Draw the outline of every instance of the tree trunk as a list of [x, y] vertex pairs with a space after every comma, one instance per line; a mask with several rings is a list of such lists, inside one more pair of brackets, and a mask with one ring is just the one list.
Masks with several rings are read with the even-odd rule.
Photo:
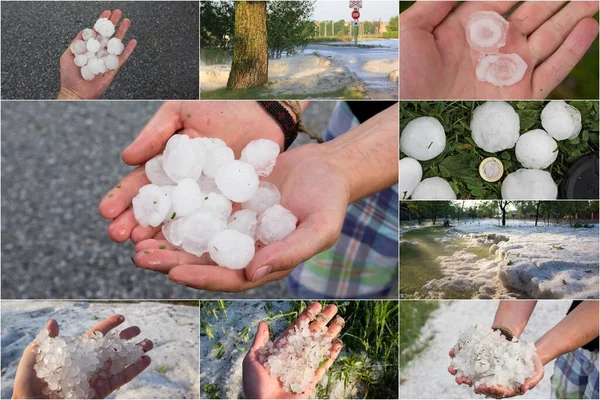
[[506, 222], [506, 207], [508, 204], [508, 202], [500, 201], [500, 208], [502, 212], [502, 226], [505, 226]]
[[267, 14], [265, 1], [240, 1], [235, 2], [235, 28], [232, 65], [227, 84], [227, 89], [242, 89], [264, 85], [268, 80], [268, 49], [266, 20]]
[[541, 202], [539, 201], [538, 201], [536, 206], [536, 210], [535, 225], [537, 228], [538, 222], [539, 210]]

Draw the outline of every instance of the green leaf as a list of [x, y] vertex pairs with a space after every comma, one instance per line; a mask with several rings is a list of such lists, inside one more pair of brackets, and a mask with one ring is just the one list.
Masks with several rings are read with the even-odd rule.
[[540, 111], [536, 110], [526, 109], [517, 109], [517, 113], [520, 119], [520, 130], [523, 132], [531, 130], [531, 128], [540, 123]]
[[458, 156], [451, 156], [447, 157], [438, 165], [441, 176], [447, 178], [467, 177], [471, 176], [474, 172], [470, 167], [470, 161], [474, 158], [467, 155], [460, 155]]
[[502, 160], [508, 161], [511, 160], [511, 156], [509, 152], [505, 151], [503, 151], [501, 155]]

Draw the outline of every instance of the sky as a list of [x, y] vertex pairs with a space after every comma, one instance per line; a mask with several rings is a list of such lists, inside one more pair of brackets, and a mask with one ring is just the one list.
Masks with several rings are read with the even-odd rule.
[[[317, 0], [315, 6], [315, 10], [312, 17], [316, 20], [332, 20], [336, 21], [342, 19], [348, 21], [352, 20], [351, 15], [352, 9], [349, 8], [349, 0]], [[399, 2], [396, 0], [363, 0], [363, 6], [360, 10], [361, 15], [360, 20], [379, 20], [380, 18], [385, 21], [389, 20], [392, 16], [397, 16], [399, 12]]]

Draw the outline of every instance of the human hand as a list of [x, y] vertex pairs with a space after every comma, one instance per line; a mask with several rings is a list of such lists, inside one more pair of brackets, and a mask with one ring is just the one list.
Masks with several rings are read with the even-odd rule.
[[535, 2], [528, 1], [519, 6], [508, 18], [511, 25], [505, 46], [501, 48], [501, 53], [518, 53], [529, 66], [522, 80], [510, 86], [499, 88], [492, 84], [478, 80], [475, 71], [480, 54], [469, 47], [465, 32], [466, 23], [472, 13], [478, 11], [495, 11], [503, 15], [519, 2], [512, 1], [495, 2], [491, 1], [464, 2], [453, 11], [456, 1], [417, 2], [400, 15], [400, 97], [408, 99], [543, 99], [564, 79], [584, 55], [598, 34], [598, 22], [591, 17], [598, 11], [598, 1], [580, 2], [570, 2], [563, 8], [564, 2], [558, 1]]
[[344, 323], [344, 319], [338, 316], [333, 320], [338, 308], [334, 305], [328, 305], [321, 312], [321, 317], [317, 317], [322, 308], [320, 303], [313, 303], [305, 309], [289, 328], [280, 335], [274, 342], [275, 346], [292, 332], [295, 326], [299, 326], [302, 321], [311, 321], [310, 330], [315, 332], [321, 329], [331, 321], [325, 337], [334, 338], [327, 362], [315, 371], [314, 377], [308, 389], [304, 393], [296, 394], [285, 391], [277, 378], [272, 377], [267, 369], [259, 360], [259, 350], [269, 342], [269, 326], [264, 322], [260, 321], [254, 341], [243, 362], [243, 383], [245, 397], [254, 399], [267, 398], [273, 399], [290, 398], [307, 398], [333, 363], [343, 348], [343, 344], [338, 337]]
[[[125, 63], [136, 47], [137, 41], [134, 39], [129, 41], [123, 52], [118, 56], [119, 60], [119, 66], [114, 70], [109, 70], [103, 74], [96, 75], [93, 80], [87, 81], [81, 76], [80, 68], [73, 63], [74, 56], [68, 47], [60, 58], [61, 89], [58, 98], [61, 99], [97, 99], [106, 91], [119, 70]], [[112, 11], [106, 10], [101, 14], [99, 18], [108, 18], [116, 27], [123, 13], [119, 10]], [[130, 20], [125, 18], [116, 31], [114, 37], [118, 38], [123, 41], [125, 35], [130, 25]], [[82, 40], [82, 31], [80, 31], [74, 40]]]
[[144, 227], [138, 224], [131, 208], [132, 200], [143, 186], [150, 183], [145, 173], [143, 164], [163, 151], [167, 141], [176, 133], [186, 134], [192, 137], [204, 136], [217, 137], [225, 141], [234, 151], [236, 158], [239, 158], [241, 151], [250, 141], [261, 138], [273, 140], [283, 148], [284, 137], [278, 124], [255, 102], [241, 102], [201, 101], [191, 102], [171, 101], [164, 104], [143, 128], [138, 136], [122, 153], [123, 161], [129, 165], [141, 165], [126, 176], [102, 198], [99, 207], [99, 212], [103, 218], [114, 220], [108, 226], [108, 234], [113, 241], [123, 242], [130, 238], [134, 243], [155, 237], [160, 231], [160, 227]]
[[[533, 388], [543, 379], [544, 373], [544, 368], [540, 357], [536, 354], [534, 361], [535, 370], [533, 375], [525, 380], [520, 388], [516, 389], [510, 389], [497, 385], [490, 386], [480, 385], [474, 388], [474, 393], [479, 394], [483, 394], [487, 397], [500, 398], [512, 397], [525, 394], [529, 390]], [[455, 377], [456, 384], [465, 384], [469, 386], [473, 384], [470, 377]], [[452, 366], [448, 367], [448, 372], [455, 376], [457, 372]], [[454, 346], [449, 352], [450, 357], [454, 359], [455, 353]]]
[[258, 245], [256, 255], [245, 269], [232, 270], [214, 265], [207, 255], [197, 257], [176, 248], [165, 241], [160, 233], [153, 239], [139, 242], [136, 246], [135, 262], [138, 267], [168, 274], [169, 278], [173, 281], [196, 289], [233, 292], [246, 290], [289, 275], [297, 265], [330, 247], [335, 243], [340, 234], [350, 196], [348, 178], [344, 170], [330, 161], [331, 157], [323, 153], [324, 145], [307, 144], [279, 155], [272, 173], [265, 180], [277, 186], [281, 194], [281, 204], [295, 214], [298, 219], [298, 225], [295, 231], [282, 240], [266, 246]]
[[[12, 399], [49, 398], [41, 392], [46, 387], [46, 383], [37, 377], [34, 367], [36, 362], [38, 343], [34, 340], [25, 349], [19, 364], [15, 378]], [[110, 378], [101, 378], [89, 383], [96, 392], [98, 398], [105, 398], [113, 392], [132, 380], [149, 366], [152, 361], [145, 354], [134, 363], [128, 366], [122, 371], [116, 374], [111, 374]], [[124, 322], [125, 318], [121, 315], [112, 315], [94, 326], [85, 333], [86, 336], [98, 331], [105, 335], [110, 331]], [[140, 327], [132, 326], [120, 331], [120, 337], [125, 340], [132, 339], [140, 334]], [[55, 337], [59, 335], [59, 325], [54, 319], [50, 319], [44, 329], [48, 329], [50, 337]], [[138, 344], [146, 352], [152, 350], [153, 344], [151, 340], [145, 339]]]

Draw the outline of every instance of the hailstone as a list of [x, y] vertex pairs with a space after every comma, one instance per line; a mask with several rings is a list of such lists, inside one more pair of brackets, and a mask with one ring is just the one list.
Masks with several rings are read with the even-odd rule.
[[77, 67], [82, 67], [86, 65], [88, 61], [88, 59], [85, 54], [80, 54], [75, 56], [74, 61], [75, 65], [79, 66]]
[[145, 173], [151, 183], [161, 186], [170, 185], [174, 185], [175, 183], [165, 172], [163, 166], [163, 155], [161, 154], [154, 157], [148, 161], [145, 165]]
[[431, 117], [419, 117], [409, 122], [402, 131], [400, 139], [400, 149], [407, 155], [417, 160], [423, 161], [430, 160], [436, 157], [444, 151], [446, 144], [446, 137], [443, 125], [435, 118]]
[[85, 54], [87, 50], [86, 47], [86, 43], [82, 40], [76, 40], [71, 43], [70, 47], [70, 51], [75, 55]]
[[206, 164], [203, 171], [207, 177], [214, 178], [215, 174], [216, 174], [218, 169], [227, 163], [234, 160], [235, 158], [233, 150], [231, 148], [224, 146], [218, 146], [220, 147], [215, 147], [209, 150], [208, 153]]
[[96, 40], [98, 40], [102, 48], [105, 49], [109, 40], [109, 38], [101, 35], [98, 35], [96, 38]]
[[177, 216], [182, 217], [191, 215], [200, 209], [202, 202], [202, 194], [195, 180], [187, 178], [181, 180], [177, 185], [172, 195], [173, 209]]
[[518, 82], [523, 78], [528, 67], [527, 63], [517, 54], [513, 53], [511, 54], [496, 54], [488, 55], [479, 61], [476, 70], [476, 75], [479, 81], [488, 82], [498, 87], [510, 86]]
[[180, 228], [182, 230], [183, 238], [181, 245], [184, 250], [195, 255], [200, 256], [209, 250], [209, 241], [214, 235], [226, 228], [226, 219], [217, 214], [204, 212], [200, 211], [187, 218], [183, 219]]
[[411, 200], [456, 200], [457, 196], [448, 182], [442, 178], [438, 177], [434, 177], [428, 178], [420, 182], [411, 195]]
[[101, 18], [96, 21], [96, 22], [93, 27], [96, 32], [105, 37], [110, 37], [114, 34], [115, 30], [115, 27], [113, 23], [107, 18]]
[[475, 109], [473, 113], [470, 126], [472, 137], [475, 142], [479, 147], [488, 152], [497, 152], [514, 147], [519, 137], [520, 124], [520, 120], [518, 115], [512, 107], [508, 103], [501, 101], [488, 101]]
[[510, 26], [508, 22], [498, 13], [491, 11], [481, 11], [472, 13], [467, 22], [467, 40], [471, 48], [481, 53], [488, 54], [498, 53], [499, 49], [505, 45], [508, 31]]
[[254, 210], [244, 209], [236, 212], [229, 217], [228, 222], [227, 228], [236, 230], [250, 237], [254, 238], [256, 234], [257, 220], [257, 214]]
[[103, 48], [102, 48], [95, 54], [96, 58], [105, 58], [108, 54], [108, 52]]
[[515, 154], [517, 159], [525, 168], [542, 169], [546, 168], [555, 161], [558, 155], [558, 147], [556, 141], [545, 131], [541, 129], [536, 129], [527, 132], [520, 136], [515, 147]]
[[574, 139], [578, 136], [582, 129], [581, 114], [578, 109], [568, 104], [565, 101], [559, 100], [557, 101], [551, 101], [543, 108], [541, 115], [541, 123], [545, 130], [556, 140], [570, 140]]
[[107, 43], [107, 50], [109, 54], [118, 55], [119, 55], [123, 52], [124, 48], [124, 46], [119, 38], [111, 38]]
[[133, 198], [132, 202], [134, 215], [139, 224], [143, 226], [150, 226], [157, 227], [162, 223], [171, 208], [171, 202], [169, 198], [162, 189], [162, 188], [154, 184], [150, 184], [142, 187], [137, 195]]
[[88, 65], [82, 66], [80, 71], [82, 76], [84, 80], [89, 81], [93, 80], [95, 76], [95, 74], [93, 73]]
[[250, 199], [242, 204], [242, 208], [255, 211], [258, 215], [262, 214], [265, 210], [275, 204], [279, 204], [281, 200], [281, 195], [276, 186], [269, 182], [264, 181], [260, 181], [257, 191]]
[[108, 70], [116, 70], [119, 64], [119, 60], [117, 56], [109, 54], [102, 58], [105, 64], [105, 65]]
[[501, 190], [502, 198], [509, 200], [554, 200], [557, 198], [558, 190], [557, 186], [549, 172], [543, 170], [533, 169], [520, 169], [515, 172], [509, 174], [502, 183]]
[[86, 43], [86, 49], [90, 52], [95, 53], [99, 51], [101, 47], [99, 42], [95, 39], [89, 39]]
[[409, 157], [404, 157], [399, 162], [399, 192], [402, 200], [408, 199], [421, 181], [422, 177], [422, 168], [419, 162], [413, 158]]
[[217, 172], [215, 178], [215, 182], [223, 195], [232, 201], [240, 203], [248, 201], [257, 191], [259, 184], [258, 176], [253, 167], [249, 164], [238, 160], [234, 160], [222, 166]]
[[87, 28], [82, 31], [82, 36], [84, 41], [89, 41], [87, 40], [92, 39], [96, 38], [96, 33], [93, 29]]
[[216, 262], [219, 266], [223, 266], [232, 269], [242, 269], [247, 266], [254, 256], [255, 252], [255, 244], [253, 238], [233, 229], [223, 229], [211, 238], [208, 246], [211, 259]]
[[88, 51], [85, 54], [85, 55], [88, 60], [88, 61], [97, 58], [96, 54], [92, 52]]
[[90, 69], [90, 71], [96, 75], [99, 74], [106, 72], [106, 67], [103, 60], [101, 59], [96, 58], [94, 59], [89, 60], [88, 65]]
[[215, 213], [227, 218], [231, 215], [232, 209], [232, 204], [226, 197], [219, 193], [210, 192], [210, 193], [202, 195], [201, 206], [202, 211]]
[[260, 216], [258, 221], [259, 225], [256, 233], [257, 239], [266, 245], [279, 241], [283, 239], [295, 230], [297, 222], [296, 216], [289, 210], [278, 204], [275, 204], [264, 211]]
[[263, 176], [267, 176], [271, 173], [276, 161], [277, 156], [279, 155], [280, 149], [279, 145], [273, 141], [266, 139], [257, 139], [259, 140], [254, 140], [248, 143], [246, 147], [242, 150], [240, 160], [249, 164], [253, 167], [258, 175]]
[[206, 161], [207, 152], [202, 142], [191, 139], [187, 135], [181, 134], [172, 136], [169, 140], [163, 153], [163, 167], [166, 173], [173, 181], [178, 182], [186, 178], [197, 180], [201, 174]]

